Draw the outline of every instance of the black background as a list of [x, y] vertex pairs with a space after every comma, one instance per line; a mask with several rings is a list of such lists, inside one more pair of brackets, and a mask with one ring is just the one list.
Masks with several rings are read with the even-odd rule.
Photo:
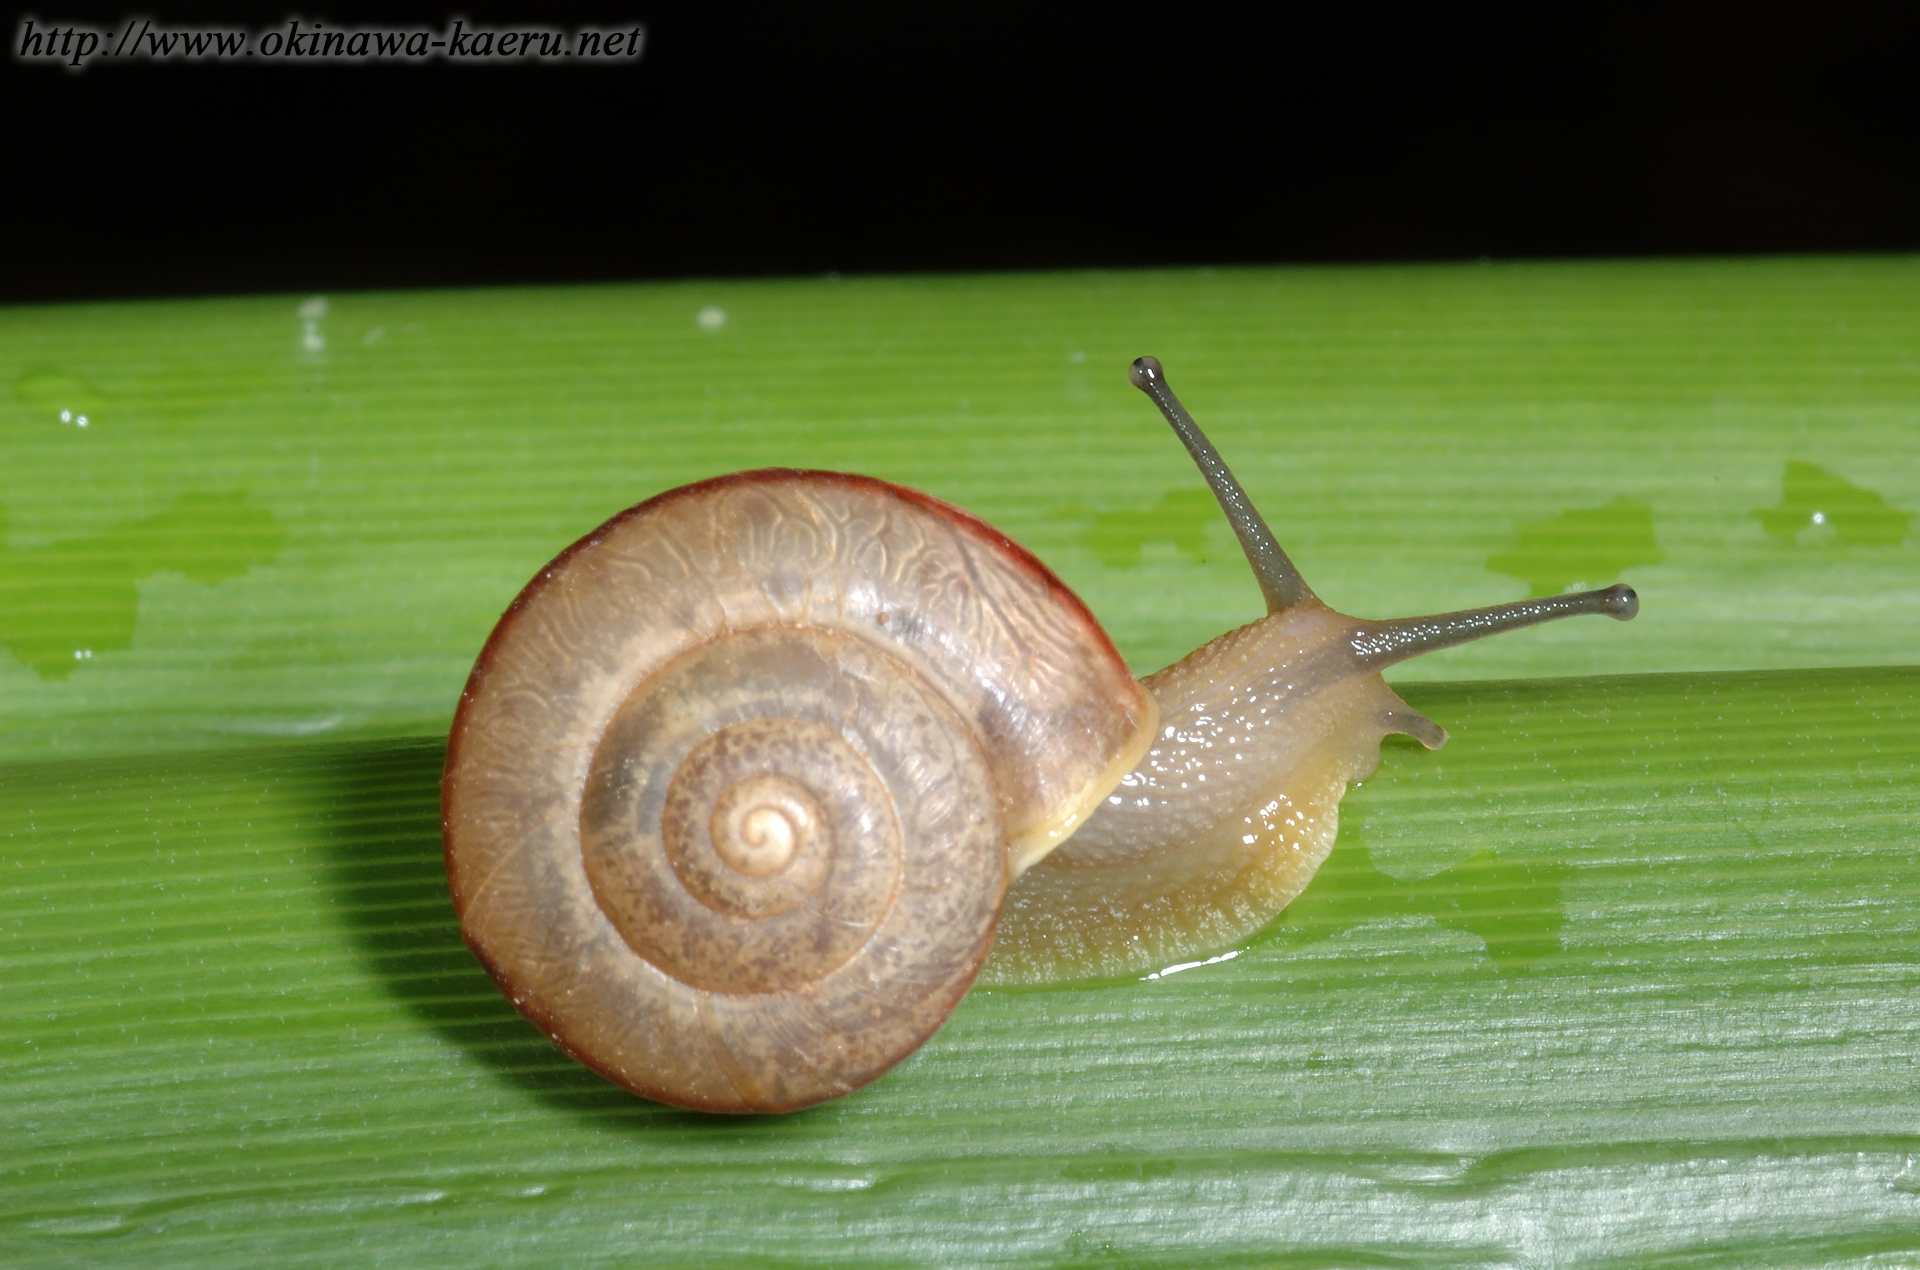
[[[1920, 249], [1919, 6], [1553, 8], [1551, 19], [1495, 9], [1365, 5], [1260, 18], [901, 6], [892, 14], [634, 3], [298, 9], [335, 27], [359, 22], [646, 23], [645, 56], [623, 67], [296, 67], [95, 64], [84, 73], [6, 63], [8, 265], [0, 273], [0, 301], [817, 272], [1118, 267], [1177, 264]], [[274, 23], [290, 9], [142, 6], [132, 10], [165, 22]], [[46, 2], [36, 17], [117, 26], [127, 9]]]

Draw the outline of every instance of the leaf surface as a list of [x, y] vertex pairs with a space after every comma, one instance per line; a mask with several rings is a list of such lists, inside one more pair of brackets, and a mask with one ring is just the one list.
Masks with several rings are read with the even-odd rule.
[[[1920, 264], [1907, 260], [1785, 260], [827, 280], [97, 305], [0, 311], [0, 822], [0, 1235], [8, 1265], [901, 1265], [1893, 1264], [1920, 1254], [1920, 1132], [1912, 1057], [1920, 1007], [1920, 540]], [[1380, 772], [1347, 798], [1336, 852], [1304, 896], [1250, 944], [1146, 980], [972, 994], [941, 1033], [887, 1078], [847, 1099], [787, 1118], [705, 1118], [638, 1102], [571, 1064], [511, 1011], [458, 941], [439, 860], [436, 783], [453, 700], [490, 623], [535, 568], [612, 513], [663, 488], [726, 470], [779, 464], [869, 471], [957, 501], [1032, 547], [1080, 592], [1142, 672], [1257, 614], [1258, 594], [1191, 468], [1123, 371], [1154, 352], [1321, 595], [1345, 610], [1399, 616], [1626, 577], [1644, 598], [1639, 621], [1570, 623], [1410, 662], [1398, 687], [1454, 736], [1437, 755], [1390, 741]]]

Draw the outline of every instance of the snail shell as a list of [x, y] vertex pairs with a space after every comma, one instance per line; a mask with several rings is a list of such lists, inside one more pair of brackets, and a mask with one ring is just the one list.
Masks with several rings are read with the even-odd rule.
[[442, 792], [450, 886], [466, 939], [507, 997], [576, 1059], [634, 1092], [686, 1107], [722, 1111], [787, 1110], [838, 1096], [880, 1075], [936, 1031], [974, 979], [992, 941], [1007, 882], [1072, 831], [1146, 751], [1156, 722], [1154, 705], [1081, 602], [1031, 555], [959, 508], [882, 481], [829, 473], [769, 469], [675, 489], [614, 518], [544, 568], [509, 609], [479, 658], [455, 717]]

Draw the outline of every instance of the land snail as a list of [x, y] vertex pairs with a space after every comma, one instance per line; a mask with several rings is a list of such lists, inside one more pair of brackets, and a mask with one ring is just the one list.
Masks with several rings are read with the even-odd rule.
[[1037, 558], [961, 509], [878, 479], [818, 471], [760, 470], [674, 488], [613, 518], [544, 567], [507, 610], [476, 662], [453, 724], [443, 784], [443, 841], [463, 937], [513, 1004], [575, 1059], [637, 1095], [717, 1113], [786, 1111], [832, 1099], [879, 1077], [930, 1037], [973, 983], [1025, 984], [1133, 973], [1216, 952], [1258, 931], [1304, 888], [1332, 847], [1342, 793], [1377, 767], [1382, 736], [1401, 732], [1437, 749], [1447, 733], [1399, 699], [1378, 672], [1405, 657], [1579, 613], [1632, 619], [1639, 601], [1626, 585], [1430, 617], [1374, 622], [1339, 615], [1316, 599], [1150, 357], [1129, 375], [1156, 403], [1204, 473], [1255, 571], [1269, 614], [1137, 682], [1089, 611]]

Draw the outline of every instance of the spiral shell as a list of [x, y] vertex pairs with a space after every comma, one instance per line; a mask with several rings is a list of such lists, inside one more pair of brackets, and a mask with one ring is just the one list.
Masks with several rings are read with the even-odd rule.
[[637, 1093], [681, 1106], [720, 1111], [786, 1110], [833, 1098], [880, 1075], [933, 1034], [972, 982], [989, 947], [1009, 880], [1070, 833], [1147, 750], [1155, 709], [1081, 602], [1029, 554], [962, 510], [884, 482], [836, 474], [777, 470], [739, 474], [674, 490], [618, 516], [543, 569], [504, 616], [469, 679], [450, 741], [442, 804], [449, 877], [466, 940], [513, 1003], [577, 1059]]

